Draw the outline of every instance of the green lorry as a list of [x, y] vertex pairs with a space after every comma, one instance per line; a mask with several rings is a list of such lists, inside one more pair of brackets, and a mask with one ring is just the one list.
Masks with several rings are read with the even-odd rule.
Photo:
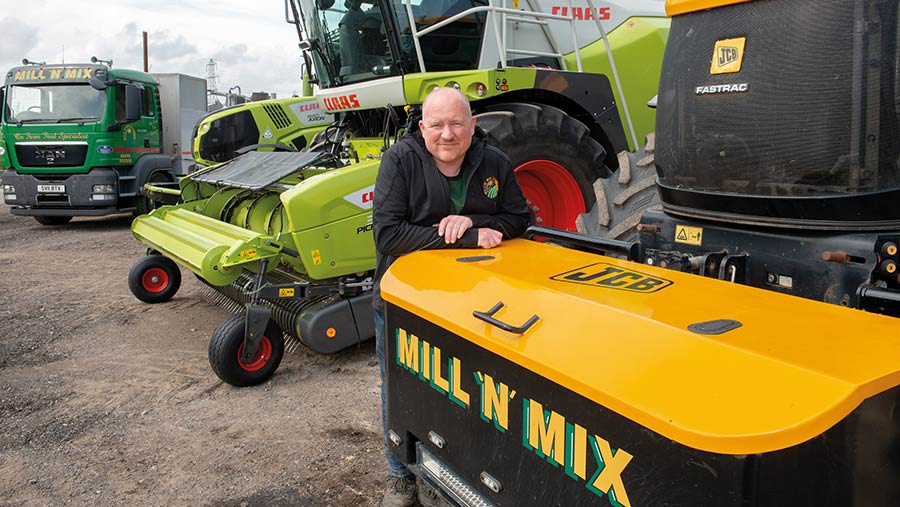
[[139, 191], [145, 183], [173, 182], [190, 171], [193, 164], [190, 147], [192, 128], [206, 113], [206, 82], [202, 79], [179, 74], [150, 74], [133, 70], [111, 68], [101, 64], [36, 64], [13, 68], [7, 74], [2, 93], [2, 137], [0, 141], [0, 166], [7, 168], [2, 177], [3, 199], [14, 215], [32, 216], [43, 225], [63, 225], [76, 216], [97, 216], [126, 212], [141, 214], [151, 210], [151, 203]]

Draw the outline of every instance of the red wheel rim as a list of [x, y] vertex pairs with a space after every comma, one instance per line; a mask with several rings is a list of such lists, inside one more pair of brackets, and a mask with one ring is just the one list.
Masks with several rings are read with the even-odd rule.
[[532, 160], [522, 164], [515, 169], [516, 176], [524, 195], [529, 202], [529, 207], [535, 218], [535, 225], [543, 226], [572, 231], [576, 231], [576, 218], [587, 211], [580, 187], [572, 175], [562, 166], [555, 162], [547, 160]]
[[241, 357], [244, 346], [241, 344], [237, 352], [238, 359], [238, 363], [243, 370], [253, 372], [260, 370], [265, 366], [272, 355], [272, 345], [269, 339], [263, 335], [256, 354], [250, 362], [242, 362]]
[[144, 272], [141, 278], [141, 282], [144, 289], [152, 293], [158, 293], [163, 291], [169, 284], [169, 277], [165, 270], [157, 267], [153, 267]]

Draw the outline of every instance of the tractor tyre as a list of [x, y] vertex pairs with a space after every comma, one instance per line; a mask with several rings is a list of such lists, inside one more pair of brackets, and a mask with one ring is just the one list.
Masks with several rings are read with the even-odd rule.
[[177, 264], [167, 257], [160, 255], [148, 255], [137, 261], [130, 270], [128, 278], [128, 284], [131, 291], [139, 300], [152, 304], [165, 302], [171, 299], [180, 288], [181, 280], [181, 273]]
[[237, 387], [244, 387], [257, 385], [269, 379], [278, 367], [284, 355], [284, 339], [282, 331], [275, 321], [270, 319], [254, 359], [248, 363], [243, 362], [240, 357], [242, 352], [245, 335], [245, 314], [237, 314], [224, 321], [215, 331], [210, 340], [208, 352], [210, 365], [215, 373], [222, 381]]
[[[135, 217], [149, 213], [157, 207], [156, 202], [151, 199], [144, 196], [139, 190], [136, 203], [136, 208], [132, 215]], [[170, 182], [171, 180], [166, 174], [166, 173], [158, 171], [153, 173], [144, 183], [159, 183]]]
[[610, 172], [604, 163], [606, 152], [603, 146], [591, 136], [587, 126], [559, 109], [548, 105], [524, 103], [508, 103], [491, 106], [476, 116], [478, 126], [486, 133], [488, 142], [503, 151], [511, 160], [517, 179], [534, 217], [535, 225], [575, 231], [577, 218], [595, 205], [595, 197], [592, 184], [596, 179], [609, 177]]
[[34, 216], [35, 220], [42, 225], [49, 226], [54, 226], [63, 225], [68, 223], [72, 220], [73, 216]]
[[618, 153], [619, 169], [612, 177], [594, 182], [595, 198], [596, 203], [591, 210], [580, 217], [577, 222], [578, 232], [606, 238], [628, 241], [636, 241], [638, 234], [636, 227], [644, 211], [662, 209], [656, 181], [657, 177], [654, 160], [655, 135], [651, 133], [646, 136], [645, 146], [636, 152], [622, 152]]

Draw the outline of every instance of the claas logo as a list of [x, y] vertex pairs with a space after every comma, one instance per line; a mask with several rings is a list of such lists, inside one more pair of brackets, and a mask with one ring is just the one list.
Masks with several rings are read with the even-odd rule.
[[553, 280], [627, 291], [647, 293], [656, 292], [672, 284], [672, 281], [607, 263], [595, 263], [559, 274], [550, 278]]
[[336, 111], [352, 109], [361, 107], [357, 94], [353, 93], [351, 94], [332, 97], [326, 97], [322, 99], [327, 111]]

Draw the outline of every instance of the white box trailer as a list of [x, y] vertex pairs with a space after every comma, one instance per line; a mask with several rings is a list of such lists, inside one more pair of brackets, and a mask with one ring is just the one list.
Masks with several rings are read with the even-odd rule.
[[195, 162], [192, 156], [192, 148], [191, 144], [193, 129], [207, 113], [207, 91], [205, 79], [178, 73], [153, 73], [158, 82], [161, 111], [161, 144], [164, 153], [174, 156], [172, 171], [177, 176], [182, 176], [191, 172]]

